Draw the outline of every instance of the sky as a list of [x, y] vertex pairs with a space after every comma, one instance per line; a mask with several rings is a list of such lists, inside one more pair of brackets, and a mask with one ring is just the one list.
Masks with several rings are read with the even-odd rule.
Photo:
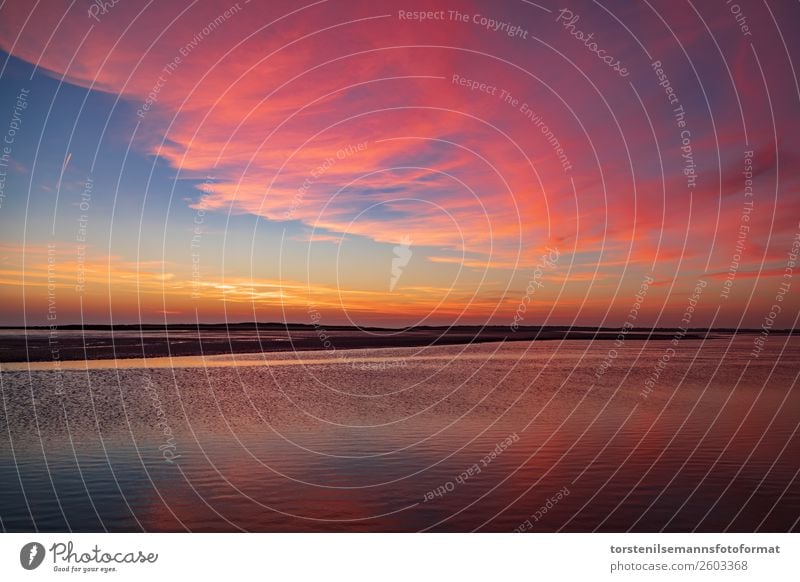
[[793, 24], [800, 18], [797, 2], [527, 2], [286, 1], [106, 2], [48, 0], [39, 2], [5, 1], [0, 9], [0, 325], [257, 321], [393, 326], [479, 324], [730, 327], [794, 327], [800, 307], [792, 259], [800, 231], [800, 96], [795, 69], [800, 52]]

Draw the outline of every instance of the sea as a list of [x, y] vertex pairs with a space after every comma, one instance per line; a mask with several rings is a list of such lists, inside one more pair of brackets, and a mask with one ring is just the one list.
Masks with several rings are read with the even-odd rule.
[[800, 390], [800, 337], [774, 335], [754, 354], [755, 335], [718, 333], [704, 339], [628, 341], [561, 340], [404, 348], [320, 351], [0, 364], [0, 529], [11, 532], [112, 532], [167, 531], [343, 532], [472, 531], [513, 532], [712, 532], [797, 531], [800, 517]]

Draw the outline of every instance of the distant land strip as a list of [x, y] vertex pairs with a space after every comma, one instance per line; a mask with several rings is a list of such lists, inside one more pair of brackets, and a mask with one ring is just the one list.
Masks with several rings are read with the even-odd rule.
[[[51, 360], [118, 359], [302, 351], [331, 351], [357, 349], [436, 346], [507, 341], [556, 341], [561, 340], [602, 341], [617, 340], [622, 329], [609, 327], [527, 326], [513, 332], [506, 326], [433, 326], [398, 328], [335, 326], [320, 326], [297, 324], [246, 322], [242, 323], [182, 324], [63, 325], [56, 327], [0, 328], [0, 362], [38, 362]], [[679, 331], [681, 341], [711, 339], [734, 333], [741, 334], [759, 334], [759, 329], [726, 329], [631, 328], [625, 334], [625, 341], [660, 340], [673, 340]], [[772, 335], [794, 335], [798, 330], [772, 330]]]

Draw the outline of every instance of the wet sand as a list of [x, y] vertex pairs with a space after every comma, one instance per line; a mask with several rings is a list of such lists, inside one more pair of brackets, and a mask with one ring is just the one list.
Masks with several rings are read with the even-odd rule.
[[[235, 354], [244, 353], [357, 349], [364, 348], [408, 347], [512, 341], [583, 339], [588, 340], [616, 340], [620, 331], [611, 329], [523, 328], [513, 331], [506, 327], [431, 327], [400, 330], [373, 328], [359, 330], [354, 328], [299, 326], [287, 328], [276, 324], [256, 327], [250, 324], [227, 327], [223, 325], [187, 326], [119, 326], [112, 329], [107, 326], [96, 326], [82, 330], [74, 325], [53, 330], [41, 329], [0, 329], [0, 362], [38, 362], [55, 360], [116, 359]], [[672, 339], [675, 334], [666, 330], [650, 331], [630, 330], [625, 340]], [[701, 339], [706, 333], [690, 332], [683, 339]]]

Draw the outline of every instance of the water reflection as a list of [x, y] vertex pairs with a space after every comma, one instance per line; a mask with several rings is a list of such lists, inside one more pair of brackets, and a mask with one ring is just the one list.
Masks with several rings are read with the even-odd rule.
[[[3, 414], [0, 418], [0, 513], [6, 530], [97, 531], [358, 531], [471, 530], [512, 531], [529, 519], [531, 531], [589, 531], [786, 530], [794, 527], [800, 508], [800, 488], [794, 478], [800, 464], [800, 445], [796, 436], [800, 403], [794, 385], [800, 366], [795, 338], [784, 351], [776, 341], [758, 361], [747, 363], [750, 339], [732, 336], [708, 342], [685, 342], [646, 400], [639, 393], [667, 342], [629, 344], [630, 356], [597, 380], [593, 372], [607, 351], [607, 344], [569, 341], [350, 351], [329, 359], [316, 353], [147, 359], [147, 369], [135, 361], [76, 362], [56, 373], [43, 364], [2, 365]], [[571, 492], [534, 520], [530, 518], [564, 486]], [[352, 362], [406, 361], [403, 367], [356, 368]], [[60, 376], [64, 394], [57, 394], [55, 376]], [[497, 452], [511, 434], [519, 438]], [[167, 442], [175, 458], [164, 458]]]

